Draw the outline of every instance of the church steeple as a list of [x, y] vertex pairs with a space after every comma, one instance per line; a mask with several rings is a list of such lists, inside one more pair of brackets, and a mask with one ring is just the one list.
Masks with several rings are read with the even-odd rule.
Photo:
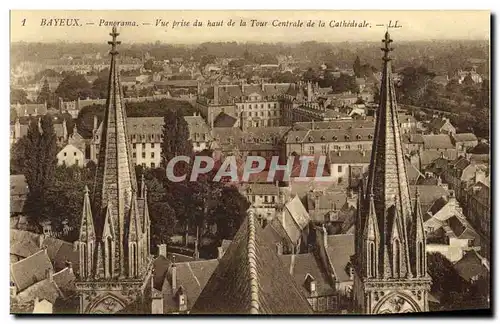
[[107, 43], [111, 45], [111, 59], [109, 79], [108, 97], [106, 103], [106, 109], [102, 125], [102, 131], [98, 162], [96, 173], [94, 196], [95, 215], [100, 218], [102, 229], [103, 212], [109, 204], [110, 208], [109, 212], [113, 219], [114, 232], [116, 236], [115, 245], [118, 253], [115, 263], [119, 276], [123, 277], [126, 273], [125, 259], [127, 247], [124, 240], [132, 198], [131, 191], [137, 191], [136, 177], [129, 144], [126, 123], [126, 113], [124, 105], [117, 58], [118, 54], [117, 47], [121, 42], [116, 40], [119, 34], [114, 26], [111, 33], [112, 40]]
[[[89, 260], [92, 260], [90, 271], [91, 275], [85, 276], [75, 284], [80, 297], [80, 313], [115, 313], [132, 302], [145, 299], [148, 292], [144, 288], [148, 279], [150, 234], [150, 228], [142, 229], [141, 225], [146, 223], [149, 228], [149, 215], [147, 201], [138, 196], [138, 188], [134, 166], [131, 156], [131, 147], [128, 140], [125, 105], [123, 96], [117, 59], [118, 53], [117, 47], [120, 43], [117, 39], [118, 35], [117, 28], [113, 27], [111, 34], [112, 40], [108, 42], [111, 46], [110, 54], [111, 58], [109, 77], [109, 87], [104, 116], [101, 126], [99, 150], [91, 212], [88, 192], [85, 197], [81, 234], [82, 241], [87, 235], [89, 219], [93, 221], [95, 234], [95, 243], [88, 247], [88, 251], [93, 251]], [[147, 194], [144, 184], [141, 193]]]
[[393, 49], [390, 45], [393, 41], [387, 31], [382, 42], [384, 43], [383, 52], [383, 68], [380, 92], [380, 99], [376, 122], [372, 153], [367, 186], [367, 192], [372, 192], [374, 196], [374, 202], [379, 228], [381, 244], [379, 270], [384, 277], [391, 276], [393, 271], [391, 269], [394, 264], [391, 260], [389, 251], [392, 250], [393, 245], [391, 241], [392, 226], [396, 216], [400, 218], [402, 235], [400, 243], [403, 254], [402, 275], [406, 275], [408, 255], [407, 234], [407, 224], [411, 217], [411, 205], [408, 181], [405, 165], [402, 139], [398, 121], [396, 95], [392, 74], [392, 67], [390, 53]]
[[[358, 205], [358, 217], [356, 233], [356, 256], [354, 285], [353, 289], [355, 304], [359, 312], [369, 314], [385, 313], [416, 312], [428, 310], [428, 292], [430, 288], [430, 278], [415, 271], [417, 267], [426, 267], [425, 257], [421, 258], [422, 262], [415, 263], [416, 255], [425, 256], [425, 235], [420, 210], [416, 207], [412, 209], [408, 179], [405, 164], [403, 146], [398, 119], [398, 113], [390, 54], [392, 50], [390, 36], [387, 31], [383, 40], [383, 68], [380, 92], [380, 100], [377, 114], [373, 145], [366, 187], [362, 188]], [[409, 228], [415, 229], [410, 233]], [[398, 303], [394, 304], [395, 299]]]
[[423, 277], [427, 276], [427, 269], [426, 246], [426, 238], [424, 226], [423, 216], [421, 208], [420, 198], [420, 194], [417, 188], [415, 199], [415, 202], [413, 210], [413, 216], [411, 225], [410, 238], [410, 254], [412, 262], [412, 271], [416, 277]]

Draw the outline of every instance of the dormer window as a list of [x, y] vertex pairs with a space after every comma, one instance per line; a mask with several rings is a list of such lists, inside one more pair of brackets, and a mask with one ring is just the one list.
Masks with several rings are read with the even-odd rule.
[[361, 139], [361, 135], [357, 134], [359, 135], [356, 135], [356, 139], [359, 140]]
[[350, 138], [350, 136], [349, 135], [345, 135], [345, 140], [349, 140]]
[[313, 141], [313, 137], [312, 136], [308, 136], [310, 137], [308, 138], [311, 143]]
[[333, 136], [332, 140], [333, 138], [333, 141], [337, 141], [337, 136]]
[[298, 141], [299, 143], [299, 137], [298, 136], [295, 138], [297, 143]]
[[310, 294], [315, 294], [316, 292], [316, 281], [314, 277], [311, 274], [307, 273], [305, 280], [305, 286], [306, 288]]
[[371, 135], [370, 133], [368, 136], [369, 139], [372, 139], [373, 137], [372, 133]]
[[321, 136], [321, 140], [324, 141], [325, 140], [325, 136]]

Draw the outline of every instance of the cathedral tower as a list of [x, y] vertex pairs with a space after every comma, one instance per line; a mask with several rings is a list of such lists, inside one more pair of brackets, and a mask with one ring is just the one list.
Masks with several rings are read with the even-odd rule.
[[431, 280], [427, 273], [427, 265], [425, 253], [425, 235], [418, 193], [413, 207], [404, 160], [403, 145], [398, 122], [396, 96], [392, 75], [391, 59], [389, 55], [392, 50], [390, 36], [387, 32], [383, 41], [383, 69], [380, 92], [380, 99], [376, 122], [372, 153], [367, 182], [360, 189], [355, 235], [355, 263], [354, 300], [356, 311], [365, 314], [416, 312], [428, 311], [428, 292], [430, 288]]
[[119, 34], [113, 26], [110, 54], [111, 58], [108, 94], [104, 119], [102, 123], [102, 135], [100, 139], [98, 160], [92, 202], [86, 187], [79, 239], [76, 243], [80, 254], [79, 277], [77, 288], [80, 295], [80, 313], [114, 313], [133, 303], [141, 302], [144, 297], [149, 275], [150, 251], [150, 225], [146, 194], [146, 189], [143, 182], [139, 193], [127, 132], [126, 117], [117, 59], [117, 45], [121, 44], [116, 39]]

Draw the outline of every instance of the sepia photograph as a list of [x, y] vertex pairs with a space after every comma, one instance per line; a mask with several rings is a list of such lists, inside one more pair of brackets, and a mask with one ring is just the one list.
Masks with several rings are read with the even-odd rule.
[[491, 204], [490, 51], [491, 15], [489, 11], [204, 10], [10, 10], [10, 314], [141, 315], [295, 315], [344, 316], [352, 315], [457, 316], [491, 316]]

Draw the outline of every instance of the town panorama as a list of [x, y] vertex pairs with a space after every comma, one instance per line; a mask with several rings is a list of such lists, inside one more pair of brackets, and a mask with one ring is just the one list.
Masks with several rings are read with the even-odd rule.
[[[129, 28], [100, 27], [102, 43], [49, 43], [17, 42], [11, 44], [10, 127], [10, 307], [12, 314], [280, 314], [381, 314], [435, 312], [488, 314], [490, 310], [490, 99], [489, 42], [479, 40], [406, 41], [390, 28], [380, 28], [380, 34], [370, 42], [325, 43], [314, 41], [295, 43], [207, 42], [188, 46], [168, 44], [168, 36], [155, 43], [128, 43], [123, 40]], [[291, 19], [279, 26], [308, 23]], [[338, 20], [337, 24], [361, 23]]]

